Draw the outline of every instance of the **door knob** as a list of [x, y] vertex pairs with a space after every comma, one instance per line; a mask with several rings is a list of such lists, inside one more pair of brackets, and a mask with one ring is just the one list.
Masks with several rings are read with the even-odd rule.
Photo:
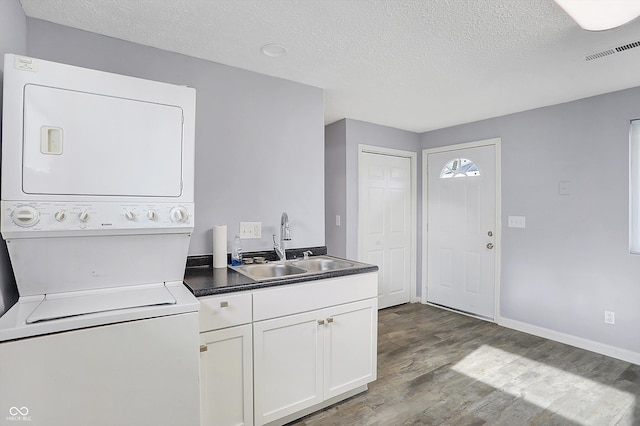
[[485, 246], [489, 249], [493, 249], [494, 245], [491, 243], [489, 243]]

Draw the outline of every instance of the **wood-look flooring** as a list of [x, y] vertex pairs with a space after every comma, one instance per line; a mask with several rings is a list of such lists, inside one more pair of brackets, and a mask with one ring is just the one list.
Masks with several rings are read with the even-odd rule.
[[498, 326], [494, 324], [427, 305], [407, 304], [379, 311], [378, 379], [369, 385], [368, 391], [290, 424], [307, 426], [326, 425], [509, 425], [640, 425], [640, 366]]

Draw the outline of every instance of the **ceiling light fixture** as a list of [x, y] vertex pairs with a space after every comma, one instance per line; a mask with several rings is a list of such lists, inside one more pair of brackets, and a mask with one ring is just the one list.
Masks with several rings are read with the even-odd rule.
[[594, 31], [599, 31], [606, 30], [618, 27], [640, 16], [640, 0], [555, 0], [557, 4], [585, 30]]
[[271, 57], [280, 57], [284, 56], [287, 52], [287, 49], [283, 46], [279, 44], [267, 44], [263, 46], [262, 46], [261, 50], [264, 55]]

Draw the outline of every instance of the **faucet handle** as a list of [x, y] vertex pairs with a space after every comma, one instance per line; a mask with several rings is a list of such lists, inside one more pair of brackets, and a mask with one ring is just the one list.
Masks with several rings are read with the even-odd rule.
[[312, 251], [304, 251], [303, 253], [303, 257], [305, 260], [309, 258], [310, 257], [308, 256], [313, 254]]

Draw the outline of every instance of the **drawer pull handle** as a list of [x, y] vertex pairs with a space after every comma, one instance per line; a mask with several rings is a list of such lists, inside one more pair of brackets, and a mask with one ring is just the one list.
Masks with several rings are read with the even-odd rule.
[[324, 325], [325, 323], [325, 321], [323, 320], [318, 320], [317, 323], [318, 321], [318, 325]]
[[208, 349], [207, 345], [201, 345], [200, 347], [200, 351], [201, 353], [204, 352], [208, 351]]
[[220, 307], [223, 308], [228, 307], [229, 303], [228, 305], [228, 301], [221, 301], [220, 303]]
[[331, 323], [335, 320], [331, 317], [327, 318], [327, 323]]

